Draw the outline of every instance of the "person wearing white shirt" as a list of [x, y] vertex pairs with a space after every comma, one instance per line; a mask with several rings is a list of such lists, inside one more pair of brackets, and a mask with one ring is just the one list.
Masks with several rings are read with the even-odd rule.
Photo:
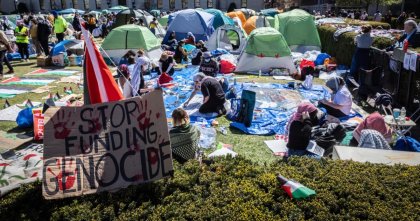
[[129, 73], [127, 65], [123, 64], [118, 68], [119, 77], [118, 80], [118, 85], [120, 89], [123, 93], [124, 98], [128, 98], [132, 97], [132, 92], [130, 82], [130, 73]]
[[347, 116], [351, 113], [352, 101], [352, 95], [345, 85], [345, 82], [343, 78], [336, 76], [327, 80], [326, 85], [328, 88], [332, 90], [332, 97], [331, 101], [327, 100], [321, 100], [319, 106], [325, 108], [328, 114], [338, 118]]
[[381, 15], [380, 11], [376, 11], [376, 14], [375, 12], [373, 20], [379, 22], [381, 22], [382, 18], [382, 13]]
[[136, 96], [141, 94], [139, 91], [145, 87], [144, 76], [145, 75], [150, 74], [151, 64], [150, 60], [145, 54], [143, 50], [140, 50], [136, 53], [138, 54], [138, 58], [133, 68], [132, 74], [132, 78], [131, 82], [133, 94]]

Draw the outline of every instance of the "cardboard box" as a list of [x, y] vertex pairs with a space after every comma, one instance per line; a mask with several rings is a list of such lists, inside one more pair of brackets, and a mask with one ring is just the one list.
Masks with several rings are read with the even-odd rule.
[[46, 56], [41, 56], [37, 57], [37, 66], [42, 67], [51, 66], [52, 64], [51, 58]]

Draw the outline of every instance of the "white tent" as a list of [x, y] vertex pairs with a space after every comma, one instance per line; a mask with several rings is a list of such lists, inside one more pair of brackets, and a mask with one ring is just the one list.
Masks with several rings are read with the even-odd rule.
[[240, 54], [240, 53], [244, 48], [246, 41], [246, 36], [242, 29], [239, 28], [233, 25], [224, 25], [220, 27], [214, 32], [206, 43], [206, 46], [210, 51], [218, 49], [218, 48], [227, 50], [228, 51], [233, 54]]

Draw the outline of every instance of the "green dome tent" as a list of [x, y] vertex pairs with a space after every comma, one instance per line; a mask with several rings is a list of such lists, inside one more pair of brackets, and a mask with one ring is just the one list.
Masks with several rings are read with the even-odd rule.
[[112, 30], [104, 40], [101, 46], [104, 51], [105, 51], [104, 56], [109, 56], [114, 62], [119, 63], [119, 60], [130, 50], [136, 51], [140, 49], [143, 49], [148, 57], [153, 60], [159, 59], [162, 52], [161, 47], [160, 41], [158, 39], [148, 28], [137, 25], [130, 24], [132, 25], [124, 25], [116, 28]]
[[275, 28], [282, 33], [286, 40], [292, 51], [305, 52], [311, 50], [320, 50], [321, 44], [317, 29], [314, 20], [313, 16], [303, 10], [298, 9], [294, 9], [294, 10], [276, 15]]
[[168, 25], [169, 15], [164, 15], [166, 16], [162, 16], [162, 17], [158, 19], [158, 21], [162, 26], [166, 27]]
[[229, 17], [227, 16], [221, 11], [217, 9], [207, 9], [203, 11], [211, 14], [215, 16], [214, 18], [213, 25], [213, 26], [215, 30], [220, 27], [224, 25], [234, 25], [234, 21]]
[[287, 44], [282, 34], [275, 29], [270, 27], [262, 27], [256, 29], [252, 31], [248, 37], [247, 42], [245, 48], [240, 55], [238, 59], [238, 63], [235, 72], [254, 72], [260, 70], [266, 72], [273, 68], [287, 68], [292, 73], [296, 72], [296, 68], [294, 65], [290, 49]]

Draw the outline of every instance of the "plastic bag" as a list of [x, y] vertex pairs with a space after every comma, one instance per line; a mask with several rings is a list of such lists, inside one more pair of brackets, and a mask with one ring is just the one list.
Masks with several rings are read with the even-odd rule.
[[19, 128], [23, 128], [32, 127], [33, 125], [33, 119], [32, 108], [27, 108], [21, 111], [20, 111], [17, 117], [16, 122]]
[[200, 136], [199, 145], [201, 148], [208, 149], [214, 147], [216, 142], [216, 135], [217, 133], [215, 129], [210, 127], [211, 128], [203, 127], [198, 127], [200, 131], [201, 135]]

